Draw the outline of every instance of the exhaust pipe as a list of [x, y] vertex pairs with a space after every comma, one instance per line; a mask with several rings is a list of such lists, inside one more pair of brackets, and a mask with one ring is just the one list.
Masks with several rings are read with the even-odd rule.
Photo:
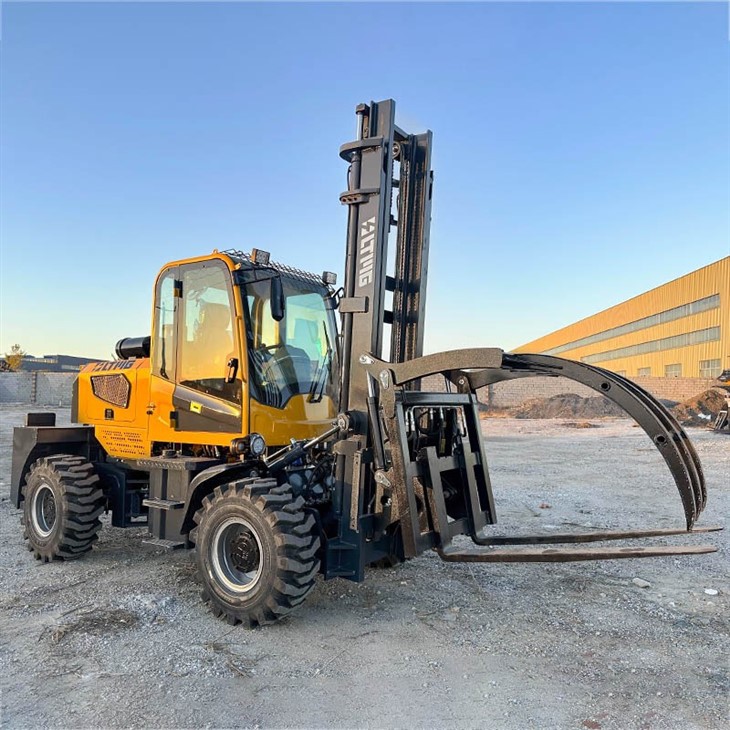
[[121, 339], [116, 343], [115, 352], [119, 359], [124, 360], [134, 358], [144, 358], [150, 356], [150, 345], [151, 339], [149, 335], [144, 337], [130, 337]]

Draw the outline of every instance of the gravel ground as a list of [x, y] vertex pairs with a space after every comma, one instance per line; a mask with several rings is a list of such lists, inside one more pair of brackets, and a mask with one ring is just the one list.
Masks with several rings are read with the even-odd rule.
[[[2, 727], [74, 727], [471, 727], [508, 728], [719, 728], [729, 726], [728, 533], [714, 533], [701, 539], [719, 545], [719, 553], [703, 556], [557, 565], [446, 565], [431, 553], [391, 570], [371, 571], [364, 583], [320, 582], [302, 609], [280, 624], [252, 631], [231, 627], [212, 617], [198, 599], [190, 553], [163, 553], [141, 545], [142, 531], [104, 527], [97, 548], [81, 561], [41, 565], [24, 549], [17, 512], [8, 502], [12, 426], [21, 424], [25, 407], [4, 406], [0, 412], [0, 590], [0, 660], [2, 664]], [[568, 422], [490, 419], [483, 422], [502, 529], [529, 532], [568, 527], [618, 527], [682, 526], [682, 507], [666, 467], [646, 436], [624, 418], [591, 422], [597, 428], [570, 428]], [[707, 474], [709, 503], [701, 524], [722, 524], [730, 506], [730, 437], [694, 429], [692, 435]], [[59, 409], [59, 423], [68, 422], [68, 410]], [[648, 580], [649, 587], [639, 588], [632, 579]]]

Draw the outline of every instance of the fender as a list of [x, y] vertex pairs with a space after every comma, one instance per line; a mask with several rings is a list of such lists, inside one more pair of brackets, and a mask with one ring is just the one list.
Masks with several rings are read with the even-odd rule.
[[183, 534], [189, 533], [195, 527], [194, 515], [201, 506], [203, 499], [217, 487], [240, 479], [261, 477], [262, 475], [257, 468], [257, 464], [239, 462], [228, 464], [221, 464], [207, 468], [196, 475], [189, 484], [185, 502], [185, 514], [181, 530]]
[[93, 426], [24, 426], [14, 428], [13, 441], [10, 496], [11, 502], [16, 508], [20, 508], [22, 501], [22, 486], [33, 462], [42, 457], [58, 453], [84, 456], [87, 460], [92, 461], [92, 451], [98, 449], [93, 434]]

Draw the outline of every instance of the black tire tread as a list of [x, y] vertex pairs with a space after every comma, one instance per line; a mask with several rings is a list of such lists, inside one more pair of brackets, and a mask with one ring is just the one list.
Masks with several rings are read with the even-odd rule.
[[[295, 499], [288, 485], [278, 485], [275, 479], [244, 479], [230, 484], [217, 487], [204, 499], [201, 507], [195, 515], [195, 527], [191, 532], [191, 539], [197, 543], [196, 536], [205, 514], [219, 500], [234, 500], [245, 499], [258, 510], [272, 529], [276, 548], [276, 577], [269, 595], [261, 607], [250, 610], [235, 610], [219, 601], [214, 593], [206, 587], [201, 592], [202, 598], [216, 617], [224, 618], [231, 626], [240, 623], [249, 628], [272, 623], [286, 615], [303, 602], [314, 587], [320, 565], [317, 556], [320, 544], [313, 516], [304, 512], [304, 500], [300, 497]], [[205, 586], [205, 579], [199, 573], [198, 577]]]
[[33, 544], [31, 533], [25, 517], [20, 520], [24, 528], [23, 537], [29, 541], [28, 549], [34, 553], [36, 559], [46, 562], [79, 558], [91, 549], [98, 536], [101, 525], [99, 518], [105, 508], [105, 498], [93, 466], [82, 456], [58, 454], [39, 458], [31, 467], [22, 490], [24, 500], [26, 500], [29, 487], [29, 480], [38, 472], [45, 473], [45, 478], [54, 480], [60, 489], [65, 505], [60, 532], [47, 546], [42, 547]]

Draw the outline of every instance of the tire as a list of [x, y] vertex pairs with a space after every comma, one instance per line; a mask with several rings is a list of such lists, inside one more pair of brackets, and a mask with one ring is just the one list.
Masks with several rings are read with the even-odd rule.
[[105, 498], [93, 466], [82, 457], [61, 454], [41, 458], [33, 464], [27, 476], [22, 490], [24, 512], [21, 521], [24, 527], [24, 538], [28, 540], [28, 549], [34, 553], [36, 559], [46, 562], [58, 559], [75, 559], [89, 551], [97, 539], [101, 523], [99, 519], [105, 507]]
[[202, 597], [216, 616], [225, 618], [232, 626], [240, 622], [249, 627], [272, 623], [285, 616], [303, 602], [314, 586], [319, 567], [318, 553], [320, 542], [314, 517], [304, 512], [304, 499], [294, 498], [288, 485], [278, 486], [275, 479], [246, 479], [218, 487], [204, 499], [201, 509], [195, 515], [196, 526], [190, 535], [196, 545], [198, 576], [203, 586]]

